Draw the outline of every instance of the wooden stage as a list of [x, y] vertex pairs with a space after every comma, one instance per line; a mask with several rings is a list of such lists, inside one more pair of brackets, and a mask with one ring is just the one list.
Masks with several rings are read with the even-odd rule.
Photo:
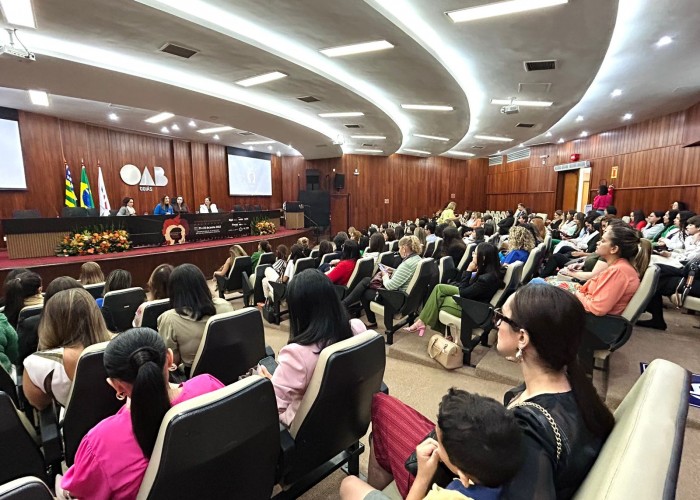
[[249, 255], [256, 251], [258, 243], [261, 239], [268, 239], [274, 250], [279, 243], [289, 247], [301, 237], [306, 236], [312, 239], [313, 229], [289, 230], [281, 227], [276, 234], [267, 237], [253, 236], [213, 240], [170, 246], [148, 247], [137, 248], [126, 252], [93, 256], [51, 257], [20, 259], [9, 259], [6, 250], [0, 251], [0, 283], [4, 282], [7, 273], [14, 268], [23, 267], [36, 272], [42, 276], [44, 287], [56, 277], [63, 276], [79, 277], [81, 265], [87, 261], [94, 261], [99, 263], [105, 275], [115, 269], [125, 269], [131, 272], [134, 286], [145, 286], [151, 273], [156, 266], [165, 263], [175, 266], [185, 263], [195, 264], [202, 270], [207, 278], [211, 278], [214, 271], [224, 263], [229, 254], [227, 249], [234, 244], [241, 245]]

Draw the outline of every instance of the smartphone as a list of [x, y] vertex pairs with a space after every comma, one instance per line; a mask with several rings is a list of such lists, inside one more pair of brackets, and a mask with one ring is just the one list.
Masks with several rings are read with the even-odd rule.
[[381, 263], [379, 263], [378, 266], [381, 271], [386, 272], [387, 272], [388, 268], [388, 267]]
[[261, 366], [263, 366], [267, 369], [270, 374], [273, 374], [275, 370], [278, 365], [273, 356], [266, 356], [266, 357], [260, 360], [258, 364]]

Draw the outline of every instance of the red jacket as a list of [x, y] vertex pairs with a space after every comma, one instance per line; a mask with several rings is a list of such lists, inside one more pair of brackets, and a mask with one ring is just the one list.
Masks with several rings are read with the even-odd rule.
[[355, 259], [348, 259], [346, 260], [341, 260], [327, 275], [331, 280], [335, 284], [346, 285], [350, 278], [353, 272], [355, 267], [356, 261]]

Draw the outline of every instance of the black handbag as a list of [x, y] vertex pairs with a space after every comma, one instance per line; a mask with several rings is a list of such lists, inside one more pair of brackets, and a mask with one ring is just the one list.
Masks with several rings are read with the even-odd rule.
[[272, 299], [268, 297], [265, 301], [262, 309], [262, 313], [265, 320], [269, 323], [273, 324], [277, 324], [278, 320], [278, 314]]
[[700, 259], [696, 259], [685, 265], [683, 271], [683, 279], [680, 281], [675, 293], [676, 297], [676, 304], [678, 308], [682, 307], [685, 300], [688, 295], [696, 297], [700, 297], [700, 280], [697, 284], [695, 280], [698, 269], [700, 269]]
[[[432, 479], [432, 484], [436, 484], [441, 487], [446, 487], [454, 479], [455, 475], [442, 461], [440, 461], [437, 469]], [[415, 477], [417, 476], [418, 468], [417, 455], [415, 450], [406, 460], [404, 465], [406, 469], [411, 475]], [[434, 429], [424, 437], [421, 443], [427, 439], [431, 438], [437, 441], [436, 429]]]

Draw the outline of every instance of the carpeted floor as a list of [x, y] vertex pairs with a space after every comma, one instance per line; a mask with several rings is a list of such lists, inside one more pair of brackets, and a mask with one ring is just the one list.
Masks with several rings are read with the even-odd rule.
[[[424, 338], [405, 332], [397, 333], [393, 346], [387, 346], [387, 361], [385, 379], [391, 393], [427, 416], [434, 418], [439, 401], [448, 388], [454, 386], [502, 400], [503, 393], [518, 381], [518, 367], [502, 360], [493, 350], [479, 347], [473, 357], [474, 367], [466, 367], [450, 372], [444, 370], [427, 357], [426, 348], [431, 332], [427, 330]], [[616, 407], [640, 375], [639, 363], [657, 358], [668, 359], [696, 373], [700, 373], [700, 330], [693, 327], [700, 325], [700, 316], [691, 316], [670, 308], [664, 312], [670, 328], [665, 332], [636, 327], [630, 341], [611, 356], [608, 376], [597, 373], [595, 380], [596, 387], [612, 409]], [[700, 430], [700, 409], [691, 407], [689, 415], [676, 498], [680, 500], [698, 498], [691, 492], [700, 490]], [[338, 498], [338, 488], [344, 474], [337, 471], [300, 498], [307, 500]], [[276, 352], [287, 342], [289, 329], [287, 320], [279, 326], [266, 324], [266, 339]], [[361, 472], [366, 475], [368, 451], [361, 458]], [[239, 307], [240, 301], [234, 301], [234, 306]], [[367, 435], [362, 441], [367, 447]]]

